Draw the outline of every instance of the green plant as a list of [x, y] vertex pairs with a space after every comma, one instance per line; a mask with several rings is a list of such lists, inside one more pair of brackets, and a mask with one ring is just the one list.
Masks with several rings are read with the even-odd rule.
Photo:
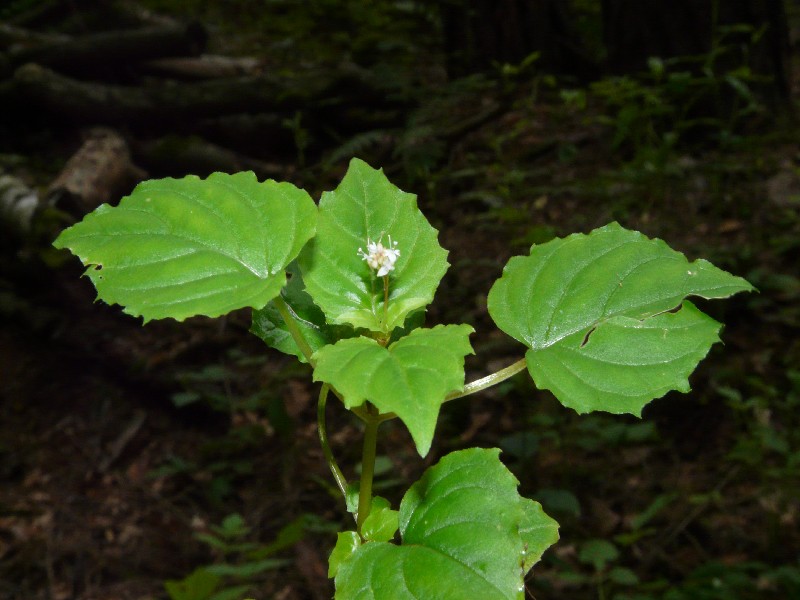
[[752, 71], [748, 65], [747, 50], [757, 43], [763, 31], [744, 24], [728, 27], [715, 27], [711, 50], [704, 54], [669, 58], [649, 57], [646, 72], [605, 78], [592, 83], [588, 89], [562, 89], [559, 95], [570, 112], [584, 112], [589, 105], [599, 104], [603, 112], [593, 120], [609, 129], [611, 149], [628, 155], [635, 170], [680, 175], [679, 165], [675, 165], [677, 151], [701, 140], [716, 146], [723, 146], [742, 139], [740, 134], [766, 113], [766, 107], [757, 93], [758, 87], [768, 79]]
[[210, 527], [209, 531], [197, 533], [196, 537], [213, 551], [216, 559], [214, 563], [196, 569], [184, 579], [166, 581], [165, 586], [171, 600], [238, 600], [245, 594], [253, 591], [255, 584], [269, 572], [287, 564], [286, 560], [271, 557], [279, 551], [303, 539], [308, 531], [320, 531], [330, 527], [311, 515], [304, 515], [284, 526], [270, 544], [262, 544], [248, 540], [252, 531], [239, 514], [230, 514], [219, 525]]
[[[253, 307], [253, 331], [269, 345], [309, 363], [321, 387], [318, 408], [320, 441], [330, 469], [354, 521], [354, 529], [340, 533], [328, 566], [340, 599], [479, 598], [488, 600], [522, 598], [526, 574], [558, 536], [558, 526], [536, 502], [519, 496], [516, 479], [499, 460], [499, 450], [473, 448], [447, 454], [407, 490], [397, 510], [373, 492], [378, 427], [388, 419], [402, 420], [422, 457], [429, 453], [441, 405], [484, 389], [527, 369], [539, 388], [550, 390], [562, 404], [581, 413], [597, 411], [638, 415], [647, 403], [671, 390], [689, 391], [688, 376], [717, 340], [721, 325], [697, 309], [686, 297], [722, 298], [753, 287], [703, 260], [691, 262], [662, 242], [612, 223], [587, 234], [577, 234], [531, 247], [530, 255], [513, 257], [488, 294], [488, 312], [499, 328], [528, 347], [525, 357], [491, 375], [465, 385], [464, 357], [471, 352], [469, 324], [423, 326], [424, 312], [448, 267], [446, 251], [438, 245], [437, 233], [417, 207], [415, 197], [394, 187], [382, 172], [355, 158], [337, 190], [324, 193], [317, 206], [306, 192], [288, 183], [258, 182], [252, 172], [143, 182], [117, 207], [103, 206], [61, 234], [54, 244], [80, 257], [101, 298], [146, 321], [170, 317], [179, 320], [195, 315], [218, 316], [242, 307]], [[364, 424], [361, 481], [348, 484], [327, 442], [325, 410], [331, 392]]]

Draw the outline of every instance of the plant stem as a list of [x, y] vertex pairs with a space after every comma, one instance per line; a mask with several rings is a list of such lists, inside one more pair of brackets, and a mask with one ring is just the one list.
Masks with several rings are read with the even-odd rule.
[[449, 401], [469, 395], [485, 389], [501, 382], [526, 369], [526, 359], [522, 358], [513, 364], [487, 376], [466, 384], [463, 390], [459, 392], [454, 392], [445, 397], [445, 401]]
[[[315, 362], [312, 358], [313, 350], [308, 343], [297, 325], [290, 308], [280, 295], [273, 300], [278, 311], [286, 324], [287, 328], [296, 344], [312, 368], [315, 367]], [[367, 420], [365, 413], [361, 407], [354, 407], [349, 410], [365, 421]], [[343, 397], [336, 389], [329, 386], [329, 390], [333, 392], [344, 403]]]
[[598, 600], [605, 600], [605, 596], [603, 584], [603, 577], [599, 570], [596, 574], [597, 579], [598, 595]]
[[371, 509], [373, 476], [376, 456], [377, 436], [377, 430], [381, 420], [377, 410], [368, 405], [368, 418], [365, 422], [365, 426], [362, 457], [361, 480], [360, 478], [358, 509], [356, 517], [357, 521], [357, 530], [360, 536], [363, 524]]
[[323, 384], [319, 395], [317, 416], [318, 420], [318, 433], [324, 456], [333, 476], [333, 477], [343, 496], [346, 498], [346, 494], [347, 482], [335, 459], [327, 438], [325, 413], [327, 397], [330, 387], [328, 384]]
[[315, 362], [312, 360], [313, 350], [304, 337], [299, 329], [290, 309], [280, 294], [273, 299], [276, 308], [283, 319], [294, 341], [303, 354], [306, 359], [313, 368]]
[[384, 274], [383, 278], [384, 290], [384, 313], [383, 322], [385, 328], [388, 323], [388, 315], [389, 293], [389, 276]]

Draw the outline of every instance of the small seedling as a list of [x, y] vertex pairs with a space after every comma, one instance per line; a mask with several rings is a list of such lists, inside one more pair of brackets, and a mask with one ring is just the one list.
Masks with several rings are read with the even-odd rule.
[[[539, 389], [549, 389], [562, 404], [581, 413], [601, 411], [639, 415], [646, 404], [672, 390], [689, 391], [688, 377], [718, 338], [721, 325], [694, 306], [686, 297], [714, 299], [753, 289], [749, 283], [702, 260], [691, 262], [662, 242], [614, 224], [531, 247], [530, 255], [513, 257], [488, 294], [488, 312], [499, 328], [527, 348], [523, 358], [487, 377], [465, 384], [464, 358], [473, 352], [469, 338], [474, 329], [465, 323], [424, 327], [424, 313], [449, 265], [437, 233], [417, 207], [415, 196], [395, 188], [382, 172], [355, 158], [337, 189], [323, 194], [317, 206], [306, 192], [288, 183], [258, 182], [252, 172], [144, 181], [116, 207], [102, 206], [60, 235], [54, 246], [71, 250], [85, 265], [101, 299], [143, 319], [214, 317], [245, 307], [253, 308], [253, 332], [273, 347], [310, 364], [319, 387], [319, 435], [328, 464], [353, 519], [353, 529], [340, 533], [328, 565], [338, 599], [410, 600], [414, 598], [508, 600], [523, 598], [525, 575], [558, 538], [558, 524], [535, 502], [518, 495], [518, 481], [499, 459], [500, 450], [473, 448], [447, 454], [410, 486], [396, 509], [372, 492], [377, 438], [380, 423], [397, 418], [406, 426], [421, 457], [429, 454], [441, 405], [499, 383], [526, 369]], [[331, 393], [364, 424], [361, 480], [347, 483], [326, 439], [325, 409]]]

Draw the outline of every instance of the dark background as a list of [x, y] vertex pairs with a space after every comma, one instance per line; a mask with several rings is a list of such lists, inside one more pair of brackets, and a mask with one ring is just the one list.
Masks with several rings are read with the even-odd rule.
[[[561, 539], [535, 568], [527, 589], [538, 600], [592, 598], [626, 600], [800, 598], [800, 310], [800, 153], [796, 126], [798, 3], [733, 0], [439, 0], [435, 2], [346, 0], [180, 1], [7, 0], [0, 5], [0, 504], [0, 599], [167, 599], [164, 580], [182, 580], [203, 566], [172, 598], [330, 598], [326, 561], [337, 531], [351, 525], [318, 448], [311, 372], [249, 334], [249, 310], [214, 319], [141, 323], [98, 302], [76, 259], [49, 247], [57, 233], [104, 201], [114, 203], [142, 179], [245, 170], [304, 186], [315, 197], [336, 185], [352, 155], [384, 169], [394, 184], [419, 195], [419, 205], [437, 229], [452, 265], [428, 313], [428, 324], [470, 322], [477, 354], [467, 362], [468, 381], [508, 365], [522, 355], [522, 347], [495, 330], [485, 311], [485, 295], [509, 258], [551, 238], [617, 221], [748, 279], [761, 291], [702, 307], [727, 325], [722, 339], [692, 377], [690, 395], [669, 394], [647, 406], [642, 420], [599, 413], [580, 417], [534, 387], [525, 373], [489, 391], [444, 406], [431, 455], [420, 461], [404, 428], [389, 423], [382, 430], [377, 488], [395, 502], [424, 468], [452, 449], [500, 446], [525, 495], [538, 499], [561, 524]], [[328, 408], [332, 446], [349, 478], [359, 460], [361, 436], [356, 421], [334, 404]]]

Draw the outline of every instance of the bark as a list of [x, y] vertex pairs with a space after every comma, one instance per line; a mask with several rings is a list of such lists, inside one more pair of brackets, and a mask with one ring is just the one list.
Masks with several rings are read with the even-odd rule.
[[30, 9], [13, 15], [8, 20], [12, 25], [37, 29], [46, 29], [55, 26], [74, 30], [87, 31], [98, 26], [104, 29], [123, 29], [151, 25], [159, 25], [174, 24], [176, 19], [158, 14], [139, 5], [136, 0], [34, 0]]
[[100, 75], [118, 70], [131, 63], [171, 56], [197, 55], [205, 48], [207, 33], [201, 25], [197, 22], [181, 26], [158, 27], [100, 33], [36, 46], [13, 49], [5, 53], [0, 60], [0, 64], [5, 63], [10, 70], [26, 63], [35, 63], [63, 73], [84, 77]]
[[258, 158], [266, 158], [270, 160], [287, 159], [295, 154], [295, 141], [292, 133], [284, 122], [285, 116], [274, 113], [241, 113], [201, 120], [197, 125], [195, 131], [205, 139], [225, 147], [232, 148]]
[[39, 203], [37, 192], [29, 187], [18, 178], [8, 175], [0, 175], [0, 237], [3, 241], [0, 247], [6, 247], [10, 241], [17, 242], [25, 238], [30, 231]]
[[[4, 94], [9, 100], [74, 124], [106, 124], [111, 125], [174, 124], [192, 120], [229, 114], [304, 106], [309, 95], [319, 95], [319, 91], [302, 85], [293, 88], [286, 82], [278, 78], [268, 76], [248, 77], [178, 85], [167, 83], [157, 87], [130, 87], [77, 81], [35, 64], [27, 64], [18, 69], [4, 91], [0, 91], [0, 101]], [[309, 82], [309, 86], [318, 85], [313, 82]]]
[[69, 36], [63, 34], [47, 33], [40, 32], [18, 27], [4, 23], [0, 23], [0, 48], [7, 50], [15, 48], [27, 48], [40, 45], [62, 43], [71, 40]]
[[77, 216], [82, 216], [90, 212], [101, 204], [115, 201], [130, 191], [135, 184], [147, 177], [147, 173], [133, 164], [127, 144], [120, 134], [112, 130], [97, 128], [91, 131], [81, 147], [67, 162], [59, 175], [52, 183], [47, 192], [47, 203], [69, 211]]
[[287, 169], [283, 165], [261, 161], [233, 151], [195, 136], [185, 137], [170, 135], [155, 140], [134, 145], [134, 152], [137, 162], [145, 167], [155, 177], [181, 177], [191, 173], [203, 177], [218, 171], [232, 173], [243, 171], [253, 171], [260, 180], [284, 177]]
[[162, 58], [146, 62], [140, 67], [144, 72], [182, 80], [201, 80], [256, 75], [260, 69], [260, 60], [250, 57], [231, 57], [216, 55], [204, 55], [196, 57], [184, 57]]
[[28, 64], [19, 68], [12, 79], [0, 84], [0, 106], [26, 117], [46, 117], [60, 125], [100, 125], [160, 128], [172, 131], [202, 119], [238, 114], [293, 111], [308, 114], [315, 113], [322, 127], [334, 130], [349, 119], [358, 126], [352, 111], [358, 109], [363, 113], [363, 122], [370, 125], [385, 116], [383, 110], [388, 108], [387, 114], [396, 108], [377, 90], [347, 74], [332, 73], [329, 80], [314, 74], [290, 80], [266, 74], [255, 76], [176, 84], [168, 82], [158, 86], [134, 87], [83, 82], [67, 77], [35, 64]]
[[21, 26], [34, 26], [49, 19], [62, 16], [67, 10], [67, 2], [64, 0], [41, 0], [32, 4], [32, 7], [13, 16], [10, 20], [10, 24]]

